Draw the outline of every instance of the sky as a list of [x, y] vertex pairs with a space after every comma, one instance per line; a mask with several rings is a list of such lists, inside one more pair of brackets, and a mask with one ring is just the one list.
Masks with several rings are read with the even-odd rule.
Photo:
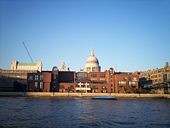
[[24, 41], [34, 61], [35, 62], [39, 60], [43, 61], [43, 70], [51, 70], [54, 65], [60, 68], [63, 61], [71, 70], [78, 71], [84, 67], [86, 60], [90, 55], [91, 49], [94, 49], [95, 56], [98, 58], [102, 71], [114, 67], [118, 71], [142, 71], [155, 68], [163, 67], [165, 62], [170, 62], [170, 0], [0, 0], [0, 69], [9, 69], [12, 60], [17, 60], [20, 62], [31, 62], [31, 61], [22, 43]]

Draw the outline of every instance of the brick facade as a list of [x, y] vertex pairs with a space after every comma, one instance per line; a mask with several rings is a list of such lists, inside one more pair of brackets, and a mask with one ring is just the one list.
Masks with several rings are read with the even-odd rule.
[[33, 73], [28, 73], [27, 82], [28, 87], [27, 85], [27, 91], [34, 92], [50, 92], [50, 87], [51, 89], [50, 85], [51, 81], [51, 72], [47, 71], [43, 71], [45, 72]]
[[91, 93], [136, 93], [138, 88], [139, 78], [138, 74], [128, 73], [119, 73], [107, 71], [103, 72], [92, 72], [88, 73], [82, 72], [78, 72], [78, 73], [70, 71], [58, 71], [54, 76], [54, 72], [48, 71], [46, 72], [44, 71], [40, 73], [29, 73], [28, 76], [28, 91], [36, 91], [53, 92], [51, 91], [58, 92], [72, 92]]

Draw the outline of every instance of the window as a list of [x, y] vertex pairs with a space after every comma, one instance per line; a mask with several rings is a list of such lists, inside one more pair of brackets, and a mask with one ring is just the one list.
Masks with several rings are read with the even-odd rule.
[[43, 89], [43, 82], [40, 82], [40, 89]]
[[91, 74], [91, 77], [97, 77], [97, 74]]
[[98, 79], [96, 78], [91, 78], [92, 81], [96, 81]]
[[43, 80], [43, 75], [40, 75], [40, 80]]
[[56, 79], [56, 74], [54, 74], [53, 77], [53, 79]]
[[87, 66], [87, 71], [92, 71], [90, 69], [92, 68], [88, 67]]
[[38, 82], [35, 82], [35, 86], [34, 84], [35, 88], [38, 88]]
[[38, 80], [38, 75], [35, 75], [35, 80]]
[[94, 66], [93, 68], [92, 66], [92, 71], [95, 72], [96, 71]]
[[28, 80], [29, 78], [29, 80], [33, 80], [33, 76], [29, 76]]
[[160, 75], [159, 73], [159, 77], [162, 77], [161, 73]]
[[129, 81], [129, 85], [134, 85], [138, 82], [133, 81]]
[[[100, 81], [105, 81], [105, 78], [100, 78]], [[111, 81], [112, 81], [112, 80], [111, 79]]]
[[170, 79], [170, 74], [168, 74], [168, 79]]
[[82, 85], [81, 81], [80, 83], [77, 84], [77, 87], [81, 87]]
[[118, 82], [121, 86], [122, 85], [126, 84], [126, 81], [120, 81]]
[[100, 74], [101, 79], [102, 78], [105, 78], [105, 74]]
[[134, 76], [133, 81], [137, 81], [137, 78], [135, 77]]

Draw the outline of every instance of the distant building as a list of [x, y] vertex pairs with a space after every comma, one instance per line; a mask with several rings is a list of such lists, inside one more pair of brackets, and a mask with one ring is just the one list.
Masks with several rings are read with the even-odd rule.
[[53, 67], [52, 71], [44, 71], [37, 73], [28, 73], [27, 84], [28, 82], [28, 90], [26, 91], [34, 91], [51, 92], [75, 92], [75, 72], [71, 71], [59, 71], [57, 67]]
[[58, 79], [59, 83], [59, 92], [77, 92], [75, 90], [76, 80], [75, 82], [76, 78], [76, 72], [72, 71], [59, 71], [59, 79], [58, 77], [59, 81]]
[[145, 88], [152, 89], [153, 93], [155, 92], [156, 93], [170, 93], [170, 67], [168, 63], [169, 62], [166, 62], [164, 67], [162, 68], [158, 68], [150, 70], [149, 70], [142, 72], [141, 73], [139, 77], [140, 77], [140, 85]]
[[38, 91], [45, 92], [59, 92], [59, 71], [57, 67], [55, 65], [52, 69], [52, 71], [45, 71], [34, 73], [28, 73], [27, 82], [27, 91], [32, 92], [36, 91], [40, 92]]
[[42, 68], [42, 62], [38, 61], [40, 62], [34, 63], [21, 63], [17, 61], [12, 61], [11, 64], [11, 70], [2, 70], [1, 68], [0, 73], [0, 91], [25, 91], [27, 83], [27, 77], [28, 73], [36, 73], [41, 72]]
[[75, 87], [76, 91], [76, 92], [85, 93], [87, 93], [92, 92], [91, 83], [91, 81], [88, 77], [88, 73], [86, 72], [77, 72], [76, 75], [76, 89]]
[[66, 66], [64, 61], [61, 66], [60, 71], [66, 71]]
[[27, 91], [32, 92], [48, 92], [52, 91], [51, 88], [51, 83], [52, 75], [51, 71], [41, 71], [43, 72], [32, 73], [28, 73], [27, 82]]
[[25, 91], [27, 83], [27, 74], [30, 73], [36, 73], [39, 71], [33, 70], [0, 70], [0, 91]]
[[86, 60], [86, 63], [84, 67], [84, 71], [89, 73], [90, 72], [100, 72], [101, 71], [101, 67], [100, 67], [98, 59], [96, 58], [94, 54], [94, 50], [92, 50], [91, 53], [90, 57]]
[[88, 74], [89, 79], [91, 80], [91, 84], [92, 92], [105, 93], [136, 93], [139, 85], [139, 78], [138, 74], [131, 73], [115, 72], [110, 72], [113, 70], [108, 70], [104, 72], [92, 72]]
[[11, 62], [11, 70], [36, 70], [40, 72], [42, 71], [42, 63], [43, 62], [39, 61], [35, 63], [21, 63], [15, 60]]

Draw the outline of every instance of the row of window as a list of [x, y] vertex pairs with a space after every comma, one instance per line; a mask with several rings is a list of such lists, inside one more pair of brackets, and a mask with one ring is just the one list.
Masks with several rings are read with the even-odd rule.
[[168, 75], [167, 73], [167, 78], [169, 81], [170, 77], [170, 73]]
[[[97, 81], [99, 79], [95, 78], [91, 78], [92, 81]], [[105, 78], [100, 78], [99, 81], [105, 81]]]
[[159, 74], [157, 75], [152, 75], [151, 78], [163, 77], [163, 74]]
[[88, 83], [79, 83], [75, 86], [78, 87], [79, 87], [82, 88], [80, 87], [85, 88], [89, 88], [90, 86], [90, 84]]
[[160, 70], [154, 70], [156, 71], [151, 71], [150, 74], [154, 74], [159, 73], [162, 71]]
[[80, 85], [82, 86], [78, 85], [75, 87], [84, 88], [90, 88], [90, 86], [88, 85]]
[[92, 67], [87, 67], [87, 71], [92, 71], [93, 72], [101, 70], [97, 67], [94, 67], [90, 68]]
[[130, 82], [124, 81], [118, 81], [118, 84], [121, 85], [127, 85], [125, 84], [129, 83], [129, 85], [134, 85], [138, 83], [135, 81], [128, 81]]
[[37, 83], [39, 82], [35, 82], [34, 85], [35, 88], [43, 89], [43, 82]]
[[43, 80], [43, 75], [30, 75], [29, 78], [29, 80]]
[[152, 81], [154, 82], [163, 82], [163, 79], [156, 79], [154, 80]]
[[33, 66], [18, 66], [17, 69], [22, 69], [33, 70], [37, 69], [37, 67]]
[[144, 76], [148, 76], [149, 74], [152, 75], [160, 73], [163, 73], [164, 71], [159, 69], [157, 70], [156, 70], [145, 72], [140, 75]]
[[[100, 74], [100, 78], [105, 78], [105, 74]], [[92, 79], [93, 77], [97, 77], [97, 74], [91, 74]]]

